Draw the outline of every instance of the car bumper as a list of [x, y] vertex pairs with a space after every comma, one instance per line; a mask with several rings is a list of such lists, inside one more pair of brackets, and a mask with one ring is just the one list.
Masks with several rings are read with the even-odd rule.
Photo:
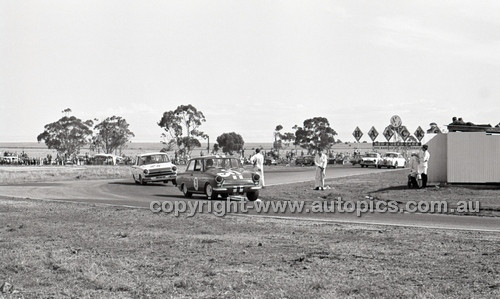
[[175, 175], [161, 175], [157, 176], [147, 176], [143, 178], [144, 181], [151, 182], [164, 181], [171, 180], [175, 180], [177, 176]]
[[230, 194], [228, 195], [235, 194], [240, 194], [248, 192], [253, 192], [257, 191], [261, 189], [261, 186], [256, 185], [258, 186], [227, 186], [217, 187], [213, 188], [213, 191], [218, 193], [221, 194]]

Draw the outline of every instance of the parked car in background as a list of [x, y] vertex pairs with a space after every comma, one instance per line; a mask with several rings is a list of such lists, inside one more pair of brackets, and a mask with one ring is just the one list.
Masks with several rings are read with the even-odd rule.
[[18, 164], [19, 162], [19, 157], [16, 155], [12, 155], [8, 156], [3, 156], [0, 163], [3, 164]]
[[180, 173], [177, 177], [177, 183], [179, 188], [183, 193], [185, 197], [190, 197], [194, 194], [205, 194], [208, 199], [215, 199], [219, 194], [222, 198], [226, 198], [230, 195], [239, 195], [246, 194], [248, 201], [254, 201], [258, 199], [260, 187], [260, 176], [256, 171], [244, 169], [242, 163], [238, 158], [221, 156], [202, 156], [204, 157], [191, 158], [188, 162], [185, 172]]
[[162, 182], [167, 183], [170, 181], [176, 186], [177, 170], [177, 166], [173, 164], [167, 154], [159, 152], [157, 153], [149, 153], [138, 155], [135, 162], [135, 165], [133, 165], [131, 170], [134, 181], [139, 184], [145, 184], [149, 182]]
[[278, 165], [277, 160], [270, 156], [265, 156], [265, 159], [264, 164], [269, 166], [270, 165]]
[[394, 152], [388, 152], [383, 155], [382, 163], [378, 166], [382, 167], [393, 168], [403, 167], [402, 168], [406, 167], [406, 160], [400, 153]]
[[300, 165], [304, 166], [309, 165], [314, 165], [314, 156], [308, 155], [304, 156], [300, 156], [296, 158], [295, 163], [296, 165]]
[[360, 163], [361, 167], [367, 167], [372, 166], [380, 168], [381, 162], [382, 164], [382, 159], [380, 154], [376, 152], [369, 152], [371, 153], [366, 153], [362, 158], [361, 162]]
[[348, 161], [349, 156], [348, 158], [348, 156], [342, 153], [338, 153], [336, 156], [336, 164], [340, 164], [343, 165], [347, 163]]
[[[123, 164], [123, 162], [124, 158], [116, 155], [110, 154], [95, 154], [93, 158], [93, 165], [112, 165]], [[65, 163], [68, 164], [68, 162]]]

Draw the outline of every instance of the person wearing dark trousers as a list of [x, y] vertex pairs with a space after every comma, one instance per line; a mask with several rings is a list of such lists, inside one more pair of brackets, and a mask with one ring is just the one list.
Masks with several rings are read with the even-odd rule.
[[408, 176], [408, 188], [413, 188], [417, 189], [420, 188], [418, 181], [418, 173], [419, 161], [418, 154], [415, 152], [411, 154], [409, 166], [410, 170], [410, 174]]
[[421, 188], [426, 188], [428, 176], [427, 177], [428, 166], [428, 162], [430, 158], [430, 154], [428, 151], [428, 145], [424, 144], [421, 149], [420, 153], [419, 154], [419, 176], [420, 174], [422, 180], [422, 184]]

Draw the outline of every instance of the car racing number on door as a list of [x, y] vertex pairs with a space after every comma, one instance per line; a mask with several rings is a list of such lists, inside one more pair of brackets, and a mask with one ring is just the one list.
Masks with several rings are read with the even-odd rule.
[[196, 177], [194, 177], [193, 182], [193, 186], [195, 190], [198, 190], [199, 186], [198, 185], [198, 178]]

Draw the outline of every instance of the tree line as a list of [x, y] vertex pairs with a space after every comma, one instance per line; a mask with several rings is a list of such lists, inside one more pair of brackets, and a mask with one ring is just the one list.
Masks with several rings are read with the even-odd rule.
[[65, 115], [57, 121], [45, 125], [44, 131], [37, 136], [37, 142], [44, 141], [48, 148], [56, 150], [59, 156], [66, 159], [80, 153], [80, 149], [86, 145], [90, 145], [90, 149], [99, 152], [110, 154], [115, 153], [122, 150], [135, 134], [129, 130], [129, 125], [125, 119], [119, 116], [112, 116], [100, 121], [97, 119], [84, 121], [74, 116], [70, 116], [71, 110], [72, 109], [68, 108], [62, 111]]
[[[201, 146], [200, 139], [209, 140], [209, 136], [199, 129], [206, 120], [203, 113], [191, 105], [181, 105], [174, 110], [164, 112], [162, 119], [157, 124], [166, 131], [162, 134], [163, 143], [168, 151], [176, 149], [180, 155], [190, 155], [193, 149]], [[286, 132], [282, 133], [283, 126], [279, 125], [275, 127], [273, 148], [278, 151], [284, 147], [293, 144], [311, 152], [319, 148], [328, 149], [336, 142], [335, 137], [337, 133], [330, 125], [329, 121], [324, 117], [315, 117], [310, 119], [306, 119], [301, 126], [296, 125], [292, 128], [295, 132]], [[216, 142], [210, 150], [216, 153], [221, 149], [224, 153], [232, 154], [241, 152], [244, 147], [244, 140], [242, 136], [235, 132], [227, 132], [217, 137]]]
[[[56, 150], [61, 157], [68, 157], [77, 154], [83, 146], [90, 145], [90, 149], [98, 152], [111, 153], [122, 150], [135, 134], [129, 130], [129, 125], [125, 119], [119, 116], [111, 116], [101, 121], [97, 119], [84, 121], [74, 116], [68, 115], [72, 112], [69, 108], [62, 111], [65, 115], [58, 121], [45, 125], [44, 130], [37, 138], [38, 142], [44, 141], [48, 148]], [[179, 106], [174, 110], [164, 112], [157, 125], [164, 129], [160, 139], [164, 146], [163, 151], [170, 151], [175, 150], [179, 156], [190, 155], [195, 148], [201, 147], [200, 140], [206, 140], [209, 144], [209, 136], [199, 129], [206, 120], [202, 111], [190, 104]], [[336, 132], [325, 117], [314, 117], [304, 121], [302, 126], [297, 125], [292, 128], [294, 132], [282, 132], [284, 126], [278, 125], [274, 131], [274, 137], [273, 148], [278, 151], [284, 147], [292, 144], [311, 152], [318, 148], [329, 149], [335, 142]], [[220, 149], [226, 154], [240, 153], [244, 147], [244, 138], [236, 132], [227, 132], [218, 136], [212, 148], [207, 150], [217, 153]]]

